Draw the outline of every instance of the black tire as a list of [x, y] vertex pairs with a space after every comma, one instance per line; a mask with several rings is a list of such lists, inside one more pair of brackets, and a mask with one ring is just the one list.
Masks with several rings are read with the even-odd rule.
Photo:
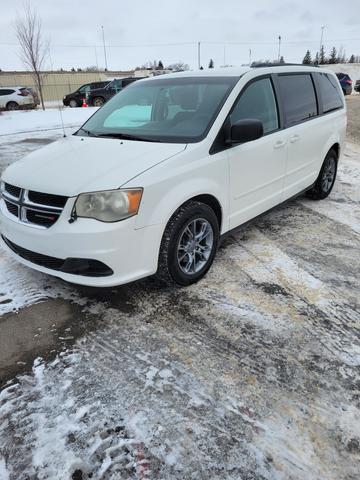
[[74, 99], [71, 99], [69, 102], [69, 106], [70, 108], [74, 108], [79, 107], [78, 101]]
[[[158, 280], [167, 285], [174, 285], [186, 286], [196, 282], [203, 278], [212, 265], [219, 243], [219, 225], [218, 220], [213, 210], [207, 205], [198, 201], [189, 201], [178, 209], [173, 215], [169, 221], [164, 232], [160, 248], [159, 256], [158, 269], [156, 276]], [[212, 247], [205, 246], [209, 255], [206, 261], [201, 258], [204, 254], [194, 253], [194, 259], [198, 255], [199, 270], [187, 273], [186, 274], [182, 268], [179, 258], [180, 241], [184, 238], [186, 227], [196, 220], [199, 223], [200, 227], [207, 224], [211, 227], [212, 235], [210, 234], [212, 241]], [[200, 266], [203, 261], [206, 263], [200, 268]], [[197, 247], [194, 245], [194, 252]]]
[[19, 105], [15, 102], [13, 101], [9, 101], [11, 102], [8, 102], [6, 106], [6, 110], [10, 111], [17, 110], [19, 109]]
[[318, 177], [313, 187], [307, 192], [307, 196], [312, 199], [316, 200], [320, 200], [326, 198], [330, 194], [333, 187], [336, 179], [338, 158], [336, 151], [333, 149], [331, 149], [326, 156], [321, 169]]
[[105, 102], [104, 98], [102, 97], [95, 97], [92, 102], [93, 106], [101, 107]]

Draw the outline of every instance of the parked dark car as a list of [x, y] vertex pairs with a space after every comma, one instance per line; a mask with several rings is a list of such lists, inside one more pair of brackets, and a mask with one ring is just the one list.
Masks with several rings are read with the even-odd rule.
[[338, 77], [341, 87], [343, 91], [344, 95], [350, 95], [352, 92], [352, 81], [348, 74], [342, 73], [336, 73], [337, 78]]
[[81, 87], [74, 92], [64, 96], [63, 101], [64, 106], [69, 106], [73, 108], [76, 107], [81, 107], [83, 103], [83, 99], [86, 98], [86, 100], [93, 90], [105, 87], [109, 82], [109, 80], [105, 81], [94, 82], [82, 85]]
[[359, 93], [360, 93], [360, 80], [357, 80], [355, 86], [354, 85], [354, 90]]
[[136, 77], [128, 77], [126, 78], [114, 79], [105, 87], [94, 90], [89, 94], [88, 99], [88, 104], [91, 106], [101, 106], [108, 100], [128, 85], [142, 78], [143, 77], [134, 78]]

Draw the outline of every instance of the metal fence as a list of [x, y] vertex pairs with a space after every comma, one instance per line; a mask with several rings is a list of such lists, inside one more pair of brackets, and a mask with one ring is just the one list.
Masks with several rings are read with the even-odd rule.
[[[115, 71], [113, 72], [45, 72], [42, 74], [43, 78], [43, 93], [45, 101], [52, 101], [61, 100], [63, 96], [76, 90], [82, 85], [92, 82], [103, 81], [116, 77], [131, 76], [134, 72], [130, 71], [124, 72]], [[30, 87], [38, 90], [32, 74], [29, 72], [0, 72], [0, 87], [16, 87], [14, 86]]]

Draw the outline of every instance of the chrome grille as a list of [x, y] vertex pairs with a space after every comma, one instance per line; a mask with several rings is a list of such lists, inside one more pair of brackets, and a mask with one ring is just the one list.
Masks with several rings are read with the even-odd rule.
[[6, 183], [2, 183], [1, 195], [2, 199], [1, 208], [4, 214], [13, 220], [17, 219], [21, 223], [40, 228], [48, 228], [55, 224], [62, 212], [68, 197], [23, 189]]
[[18, 198], [19, 198], [21, 193], [21, 189], [18, 187], [13, 186], [9, 184], [5, 183], [5, 191], [13, 197]]

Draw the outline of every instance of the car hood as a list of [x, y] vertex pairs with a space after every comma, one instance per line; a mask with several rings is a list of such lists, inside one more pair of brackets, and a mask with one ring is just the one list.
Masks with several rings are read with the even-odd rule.
[[26, 156], [8, 167], [2, 176], [2, 180], [13, 185], [26, 189], [66, 196], [75, 196], [82, 192], [99, 191], [117, 188], [149, 169], [182, 151], [186, 148], [186, 144], [158, 143], [101, 138], [71, 136], [53, 143]]

